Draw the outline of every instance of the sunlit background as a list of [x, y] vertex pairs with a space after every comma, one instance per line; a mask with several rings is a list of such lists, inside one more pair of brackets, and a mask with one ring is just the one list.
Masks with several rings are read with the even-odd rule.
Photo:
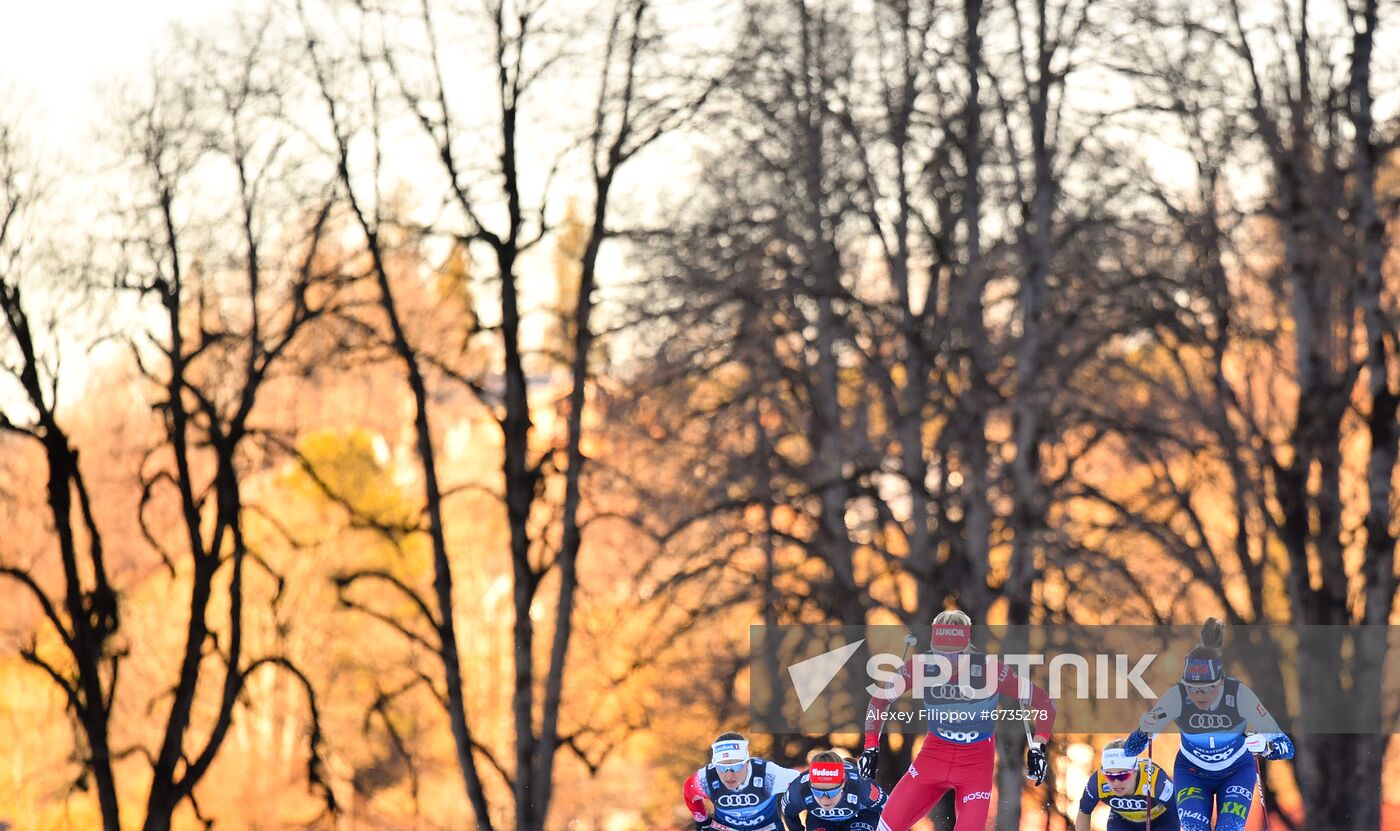
[[[961, 607], [981, 623], [1395, 623], [1399, 388], [1400, 6], [1365, 1], [1204, 3], [994, 0], [540, 0], [0, 3], [0, 383], [0, 819], [18, 831], [319, 828], [349, 831], [690, 829], [680, 790], [720, 731], [747, 730], [751, 623], [927, 624], [940, 609]], [[1400, 830], [1400, 755], [1391, 737], [1299, 737], [1299, 760], [1266, 765], [1273, 829]], [[1025, 787], [1021, 738], [1000, 740], [995, 829], [1068, 829], [1107, 735], [1055, 735], [1047, 784]], [[857, 735], [753, 735], [758, 752], [793, 767], [827, 747], [858, 753]], [[880, 780], [891, 786], [908, 766], [913, 743], [885, 737]], [[1153, 753], [1170, 770], [1176, 743], [1162, 736]]]

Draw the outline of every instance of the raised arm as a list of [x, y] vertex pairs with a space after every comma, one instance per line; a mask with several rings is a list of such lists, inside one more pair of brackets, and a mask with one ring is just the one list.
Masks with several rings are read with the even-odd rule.
[[1130, 734], [1125, 743], [1124, 751], [1133, 755], [1140, 754], [1146, 747], [1150, 737], [1161, 731], [1167, 724], [1180, 716], [1182, 704], [1180, 689], [1175, 683], [1159, 699], [1156, 705], [1141, 717], [1138, 730]]
[[864, 749], [869, 750], [878, 747], [884, 715], [896, 700], [911, 688], [915, 662], [911, 659], [905, 662], [898, 675], [897, 679], [884, 688], [885, 694], [873, 695], [867, 709], [864, 726]]
[[[1036, 711], [1036, 718], [1034, 722], [1034, 737], [1037, 742], [1046, 743], [1051, 733], [1056, 716], [1056, 708], [1047, 692], [1029, 679], [1021, 679], [1009, 665], [1002, 665], [999, 670], [998, 691], [1003, 695], [1016, 698], [1026, 707]], [[1023, 685], [1029, 688], [1029, 699], [1022, 698]]]

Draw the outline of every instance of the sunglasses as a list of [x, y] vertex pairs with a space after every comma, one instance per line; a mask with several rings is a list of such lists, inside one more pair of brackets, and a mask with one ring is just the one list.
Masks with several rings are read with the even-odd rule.
[[1213, 691], [1219, 687], [1222, 682], [1218, 681], [1205, 684], [1196, 684], [1182, 683], [1188, 692], [1203, 693]]
[[1132, 770], [1115, 772], [1104, 771], [1104, 775], [1107, 780], [1117, 782], [1127, 781], [1133, 774]]
[[740, 763], [729, 765], [715, 765], [716, 770], [723, 773], [736, 773], [742, 771], [747, 763], [748, 762], [740, 762]]
[[820, 789], [813, 787], [812, 792], [816, 797], [825, 798], [833, 798], [839, 796], [842, 792], [843, 788], [842, 784], [829, 789]]

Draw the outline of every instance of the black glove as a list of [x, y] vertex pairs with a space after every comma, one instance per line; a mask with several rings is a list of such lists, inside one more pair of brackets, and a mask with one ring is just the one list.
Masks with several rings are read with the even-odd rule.
[[1047, 769], [1047, 758], [1044, 748], [1044, 744], [1040, 742], [1031, 742], [1027, 753], [1026, 772], [1026, 777], [1037, 785], [1043, 784]]
[[878, 764], [878, 747], [872, 747], [863, 750], [857, 762], [857, 772], [860, 777], [868, 779], [873, 778], [877, 770]]

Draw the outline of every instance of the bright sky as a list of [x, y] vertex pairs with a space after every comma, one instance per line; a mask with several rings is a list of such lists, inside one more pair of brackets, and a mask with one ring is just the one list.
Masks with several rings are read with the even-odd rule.
[[0, 98], [7, 104], [20, 106], [30, 126], [52, 150], [78, 150], [100, 105], [100, 85], [121, 76], [142, 70], [152, 48], [174, 22], [195, 23], [236, 5], [233, 0], [0, 0]]

